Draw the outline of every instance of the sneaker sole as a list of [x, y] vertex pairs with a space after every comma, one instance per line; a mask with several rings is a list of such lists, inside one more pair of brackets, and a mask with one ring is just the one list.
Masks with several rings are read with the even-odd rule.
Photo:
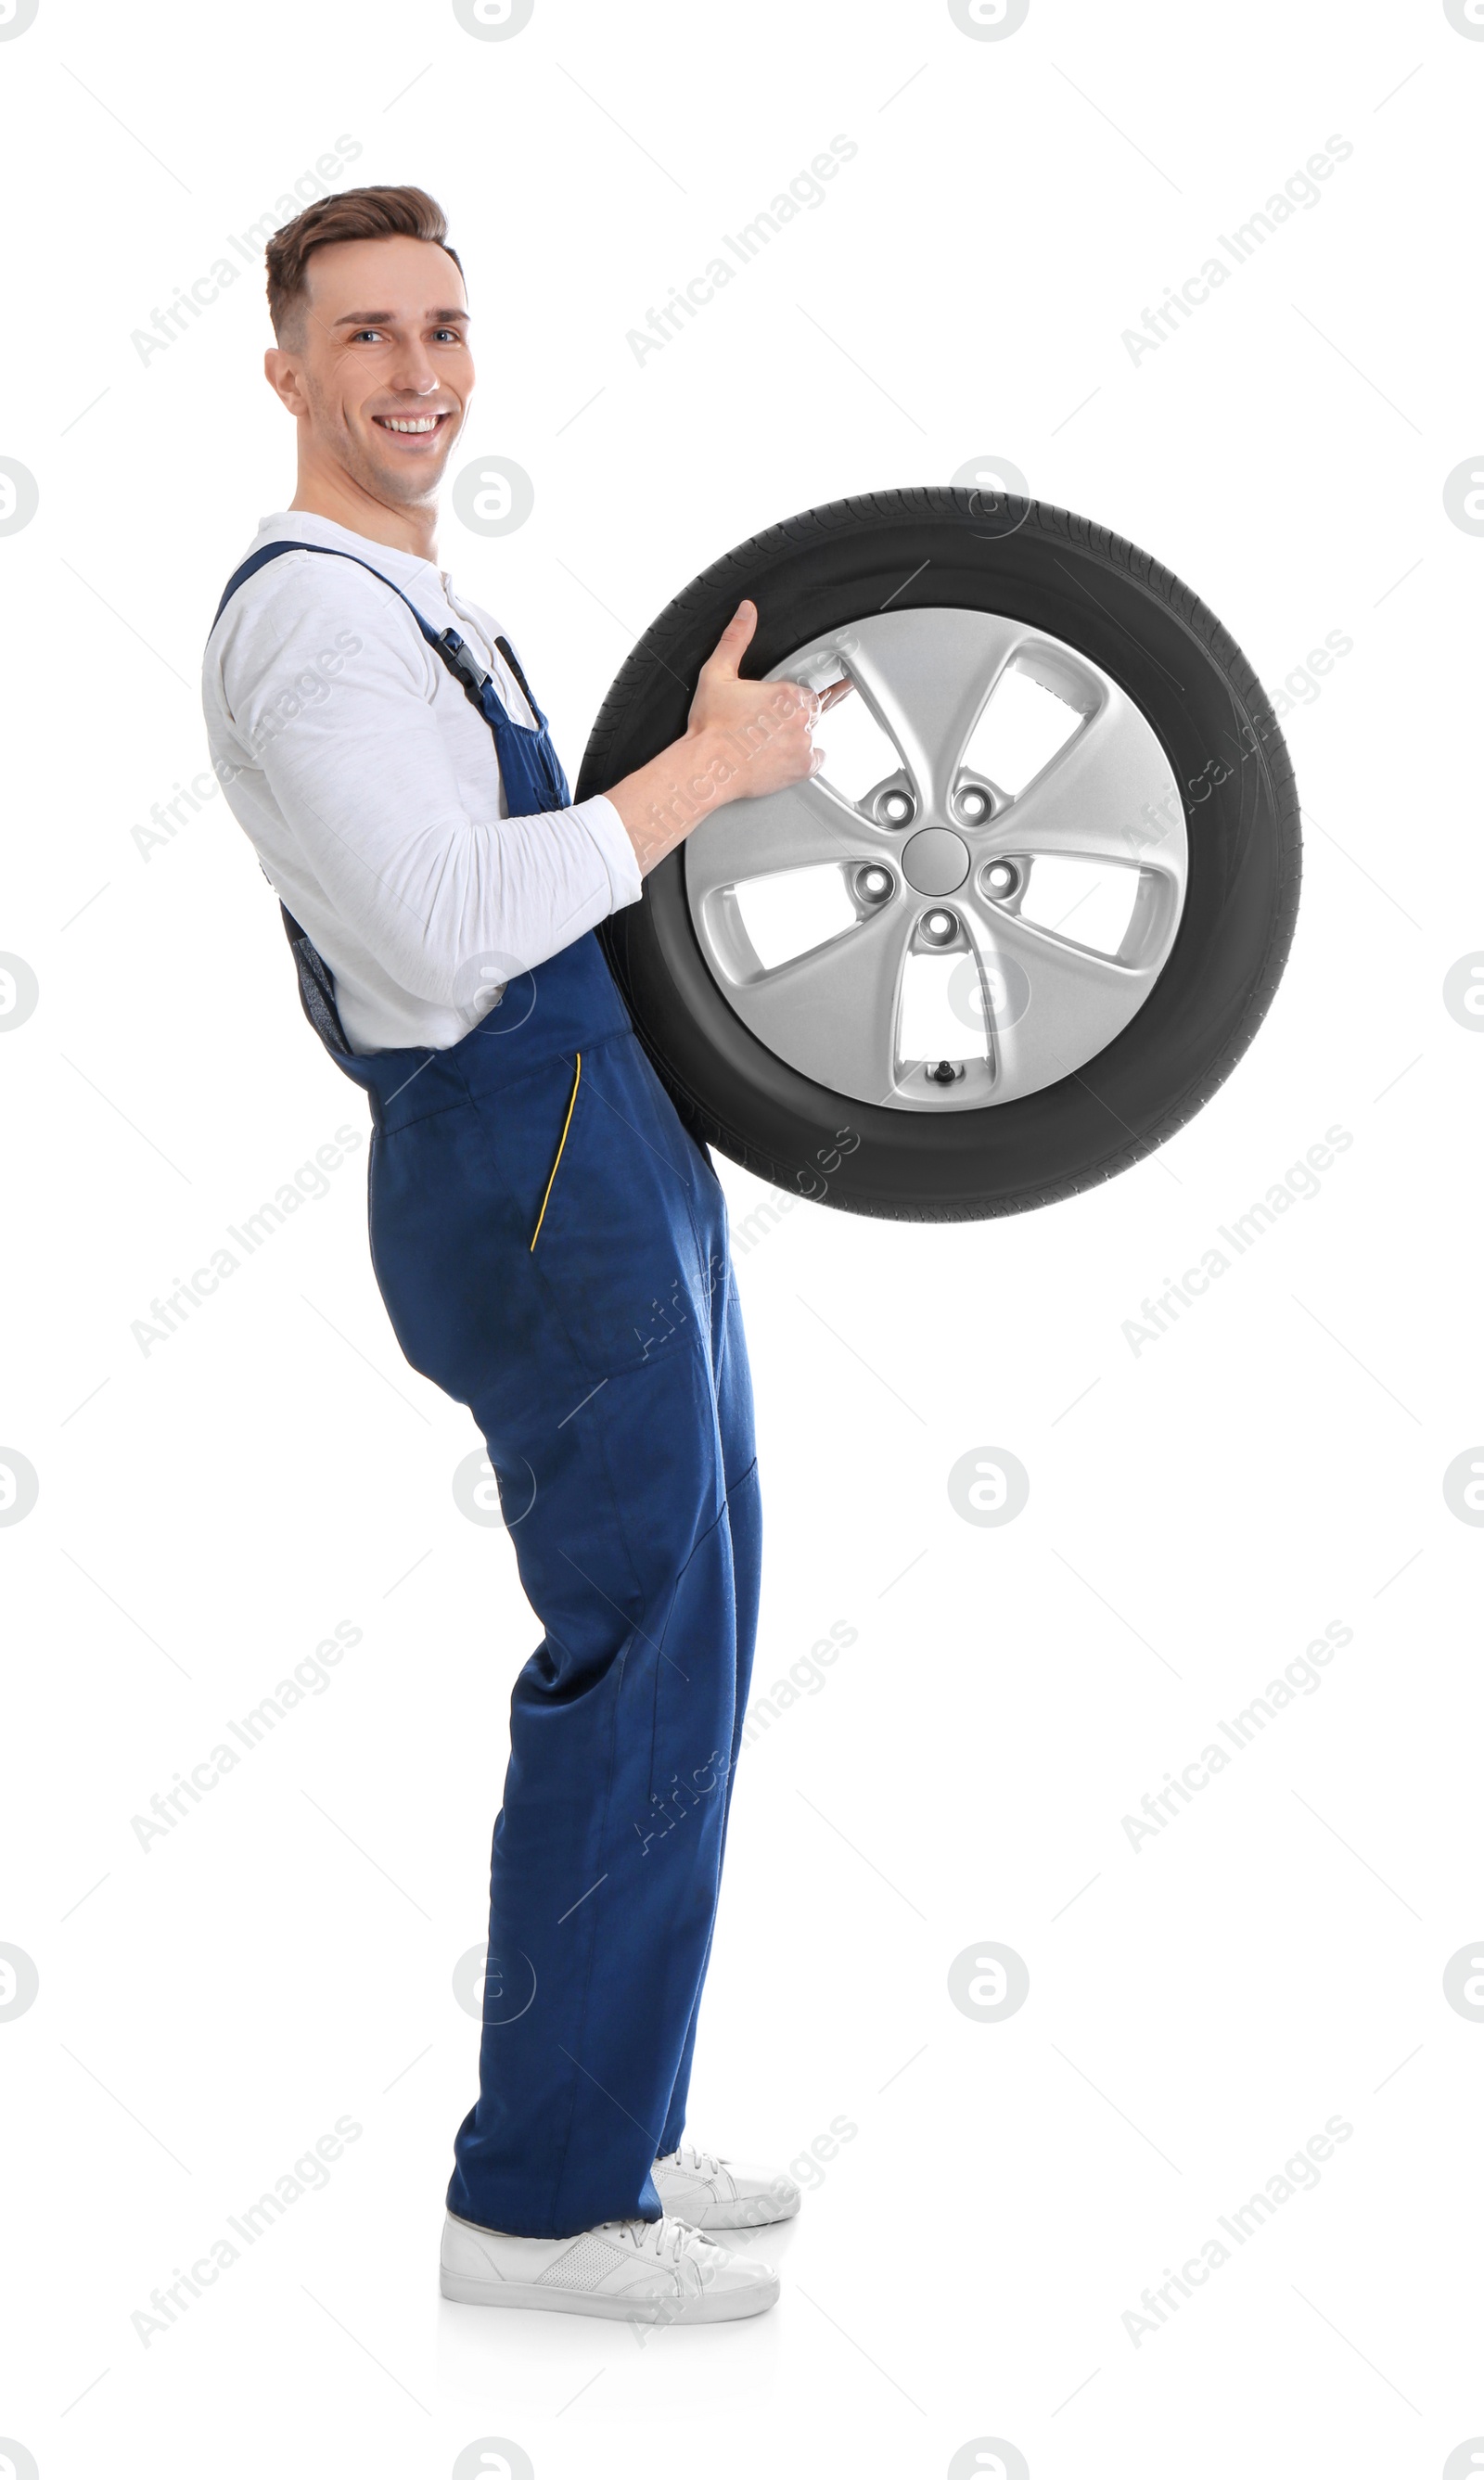
[[694, 2325], [740, 2319], [762, 2313], [776, 2303], [781, 2289], [779, 2276], [743, 2291], [707, 2292], [687, 2299], [677, 2310], [668, 2302], [638, 2303], [598, 2293], [565, 2290], [547, 2285], [505, 2283], [440, 2269], [440, 2292], [444, 2299], [463, 2304], [563, 2312], [636, 2323]]
[[676, 2218], [687, 2220], [706, 2232], [720, 2231], [739, 2231], [779, 2227], [798, 2214], [799, 2207], [795, 2205], [783, 2210], [751, 2216], [727, 2218], [729, 2208], [713, 2209], [701, 2214], [679, 2208], [673, 2209]]

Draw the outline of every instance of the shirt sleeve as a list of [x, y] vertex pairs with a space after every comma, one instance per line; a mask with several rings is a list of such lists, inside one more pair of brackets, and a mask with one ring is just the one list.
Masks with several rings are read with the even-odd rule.
[[332, 584], [299, 569], [222, 619], [221, 689], [233, 728], [332, 907], [397, 984], [433, 1004], [458, 1005], [456, 982], [472, 958], [496, 959], [512, 971], [541, 963], [641, 893], [638, 863], [617, 812], [603, 794], [560, 811], [511, 818], [474, 815], [463, 804], [442, 725], [433, 711], [437, 662], [399, 601], [392, 609], [378, 581], [356, 573]]

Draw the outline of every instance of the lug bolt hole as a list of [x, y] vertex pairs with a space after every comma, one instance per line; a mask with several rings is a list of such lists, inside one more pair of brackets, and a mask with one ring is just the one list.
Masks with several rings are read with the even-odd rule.
[[924, 924], [924, 935], [937, 943], [943, 944], [952, 938], [957, 928], [956, 917], [947, 911], [934, 911], [926, 916]]
[[914, 815], [914, 804], [910, 795], [904, 789], [897, 788], [888, 791], [882, 796], [879, 806], [879, 814], [885, 822], [894, 826], [905, 825]]
[[986, 891], [992, 897], [1004, 898], [1014, 893], [1019, 884], [1019, 873], [1014, 865], [1007, 861], [998, 861], [988, 865], [984, 873], [983, 884]]
[[884, 868], [872, 865], [863, 870], [858, 883], [861, 894], [872, 903], [880, 903], [891, 893], [894, 882], [891, 873]]
[[969, 787], [961, 794], [959, 804], [960, 814], [967, 822], [976, 823], [982, 821], [990, 813], [991, 804], [988, 796], [980, 788]]

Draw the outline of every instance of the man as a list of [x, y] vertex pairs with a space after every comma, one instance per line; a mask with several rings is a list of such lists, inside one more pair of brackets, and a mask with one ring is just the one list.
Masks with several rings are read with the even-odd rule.
[[759, 1523], [749, 1382], [719, 1183], [646, 1063], [592, 931], [692, 827], [727, 800], [773, 791], [818, 770], [816, 694], [738, 677], [757, 614], [743, 602], [700, 675], [684, 737], [601, 796], [574, 805], [513, 647], [435, 564], [436, 495], [475, 386], [464, 285], [440, 209], [416, 188], [364, 188], [316, 202], [270, 242], [268, 380], [298, 426], [298, 486], [289, 511], [267, 518], [223, 598], [206, 648], [202, 693], [216, 769], [281, 902], [310, 1021], [371, 1103], [370, 1220], [374, 1269], [409, 1362], [471, 1409], [486, 1440], [526, 1590], [545, 1632], [512, 1692], [509, 1769], [495, 1831], [480, 2096], [456, 2135], [440, 2280], [447, 2298], [651, 2320], [707, 2322], [759, 2313], [778, 2296], [776, 2273], [704, 2235], [787, 2218], [800, 2200], [789, 2179], [717, 2158], [684, 2142], [686, 2099], [757, 1618]]

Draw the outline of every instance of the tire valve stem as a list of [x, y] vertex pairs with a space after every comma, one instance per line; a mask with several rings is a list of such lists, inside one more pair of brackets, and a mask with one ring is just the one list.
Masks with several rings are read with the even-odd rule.
[[941, 1059], [934, 1068], [929, 1069], [927, 1072], [931, 1080], [945, 1086], [956, 1081], [958, 1072], [953, 1063], [947, 1059]]

